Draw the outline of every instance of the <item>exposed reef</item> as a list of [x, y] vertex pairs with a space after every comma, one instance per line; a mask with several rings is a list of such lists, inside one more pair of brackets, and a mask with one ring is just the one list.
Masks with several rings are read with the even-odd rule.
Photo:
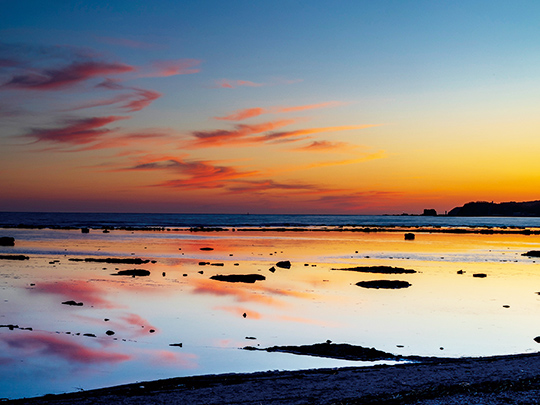
[[79, 258], [70, 258], [69, 261], [82, 262], [82, 261], [87, 262], [109, 263], [112, 264], [132, 264], [136, 265], [141, 264], [145, 264], [151, 262], [148, 260], [137, 258], [83, 258], [85, 259]]
[[112, 274], [110, 275], [119, 276], [130, 276], [134, 277], [139, 276], [148, 276], [151, 274], [150, 271], [142, 269], [132, 269], [128, 270], [122, 270]]
[[257, 281], [267, 280], [265, 276], [258, 274], [230, 274], [228, 275], [215, 275], [210, 277], [210, 279], [219, 281], [230, 282], [255, 283]]
[[0, 255], [0, 260], [29, 260], [29, 256], [21, 255]]
[[12, 237], [0, 237], [0, 246], [14, 246], [15, 244], [15, 239]]
[[371, 281], [363, 281], [356, 283], [356, 285], [364, 288], [379, 289], [398, 289], [407, 288], [411, 286], [410, 282], [398, 280], [373, 280]]
[[332, 270], [349, 271], [359, 272], [366, 273], [389, 274], [409, 274], [416, 273], [416, 270], [397, 267], [387, 266], [357, 266], [359, 267], [343, 268], [332, 268]]

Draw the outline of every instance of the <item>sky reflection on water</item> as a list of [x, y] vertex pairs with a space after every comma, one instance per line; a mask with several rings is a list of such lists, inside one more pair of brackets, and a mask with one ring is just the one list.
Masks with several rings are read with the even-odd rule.
[[[106, 234], [96, 231], [84, 236], [80, 231], [22, 230], [3, 230], [3, 235], [16, 237], [16, 247], [0, 247], [0, 254], [29, 254], [28, 261], [0, 260], [0, 326], [0, 397], [12, 398], [78, 390], [181, 375], [360, 365], [366, 363], [237, 350], [248, 345], [301, 345], [327, 341], [367, 346], [398, 354], [457, 356], [500, 354], [537, 351], [533, 338], [540, 334], [536, 321], [540, 308], [540, 274], [536, 260], [521, 255], [540, 246], [539, 236], [493, 235], [418, 234], [415, 241], [404, 241], [402, 233], [240, 233], [138, 232], [116, 231]], [[331, 270], [358, 265], [387, 265], [416, 269], [416, 274], [384, 275]], [[405, 279], [413, 286], [399, 290], [369, 290], [354, 285], [360, 280]], [[98, 257], [139, 257], [158, 261], [140, 265], [69, 261], [69, 258]], [[266, 279], [252, 284], [223, 282], [209, 279], [214, 274], [262, 274]], [[149, 277], [113, 276], [120, 270], [137, 268], [150, 270]], [[279, 260], [291, 260], [291, 269], [274, 267]], [[487, 273], [486, 279], [474, 278], [473, 273]], [[83, 306], [61, 304], [72, 299]], [[200, 247], [213, 247], [212, 251], [201, 251]]]

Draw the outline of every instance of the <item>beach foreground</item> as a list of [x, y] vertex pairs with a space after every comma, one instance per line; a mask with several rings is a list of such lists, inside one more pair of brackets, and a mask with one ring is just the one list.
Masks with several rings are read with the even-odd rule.
[[138, 383], [82, 392], [8, 401], [13, 404], [169, 404], [363, 404], [383, 403], [462, 404], [535, 403], [540, 393], [540, 353], [474, 358], [448, 359], [441, 358], [427, 363], [402, 364], [390, 366], [360, 367], [294, 371], [277, 371], [247, 374], [227, 374], [177, 378]]

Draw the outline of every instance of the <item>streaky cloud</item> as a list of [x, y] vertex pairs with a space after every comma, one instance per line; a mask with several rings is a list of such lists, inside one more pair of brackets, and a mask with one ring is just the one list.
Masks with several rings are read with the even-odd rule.
[[315, 104], [287, 107], [275, 107], [263, 108], [257, 107], [238, 110], [226, 116], [220, 117], [214, 117], [214, 119], [221, 120], [239, 121], [259, 116], [263, 114], [273, 114], [282, 113], [297, 112], [315, 109], [332, 107], [342, 105], [345, 103], [334, 101], [329, 102], [326, 102]]
[[92, 78], [125, 73], [134, 71], [135, 67], [122, 63], [114, 63], [94, 61], [86, 61], [84, 62], [75, 62], [63, 67], [52, 69], [35, 69], [25, 74], [19, 74], [15, 75], [6, 83], [1, 86], [3, 87], [27, 90], [39, 90], [43, 91], [58, 90], [78, 84]]
[[66, 120], [64, 125], [60, 127], [47, 129], [43, 128], [34, 128], [23, 137], [34, 138], [36, 142], [51, 142], [56, 143], [78, 145], [91, 143], [96, 141], [103, 136], [112, 132], [112, 129], [102, 128], [109, 124], [121, 120], [129, 119], [129, 116], [108, 116], [104, 117], [95, 117], [78, 119]]
[[245, 180], [241, 181], [242, 185], [228, 187], [228, 191], [235, 193], [243, 193], [248, 192], [253, 193], [271, 191], [281, 190], [289, 192], [290, 191], [309, 191], [318, 190], [317, 186], [311, 184], [293, 183], [282, 183], [269, 179], [254, 181], [247, 181]]
[[251, 135], [258, 134], [280, 128], [297, 122], [297, 120], [291, 119], [286, 120], [280, 120], [251, 125], [241, 124], [236, 125], [234, 130], [193, 131], [192, 134], [195, 139], [191, 142], [191, 147], [205, 147], [226, 145], [230, 145], [234, 143], [240, 144], [245, 143], [257, 143], [256, 139], [250, 138]]
[[259, 116], [266, 113], [268, 110], [258, 107], [250, 108], [236, 111], [226, 116], [220, 117], [214, 117], [214, 119], [219, 120], [241, 121], [246, 119]]
[[156, 185], [158, 187], [195, 189], [212, 188], [220, 188], [224, 187], [226, 181], [255, 175], [259, 173], [252, 171], [241, 171], [234, 167], [216, 165], [211, 162], [205, 161], [190, 161], [173, 158], [168, 158], [164, 159], [157, 159], [140, 163], [124, 170], [163, 170], [183, 175], [182, 179], [175, 179], [166, 181]]
[[358, 146], [349, 143], [343, 142], [332, 142], [324, 140], [320, 141], [314, 141], [307, 145], [293, 149], [293, 150], [298, 151], [317, 152], [340, 151], [349, 151], [357, 148]]

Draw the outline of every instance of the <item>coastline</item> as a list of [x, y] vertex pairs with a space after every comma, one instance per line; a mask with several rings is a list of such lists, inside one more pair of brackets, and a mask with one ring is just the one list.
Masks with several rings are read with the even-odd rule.
[[[278, 403], [386, 403], [400, 397], [399, 403], [466, 394], [482, 395], [492, 390], [529, 392], [540, 383], [539, 353], [488, 357], [460, 357], [537, 351], [534, 323], [515, 324], [521, 313], [534, 314], [537, 303], [535, 260], [524, 255], [538, 243], [535, 236], [522, 236], [530, 229], [502, 228], [455, 228], [382, 226], [373, 230], [361, 225], [305, 228], [287, 227], [210, 228], [148, 229], [138, 232], [90, 227], [90, 238], [78, 228], [73, 231], [30, 231], [24, 228], [14, 232], [15, 246], [2, 248], [6, 252], [29, 254], [30, 260], [23, 262], [3, 261], [4, 272], [14, 291], [20, 290], [22, 299], [11, 298], [5, 308], [23, 308], [29, 296], [36, 304], [5, 323], [22, 326], [2, 333], [7, 346], [21, 338], [34, 347], [47, 344], [93, 351], [98, 365], [102, 358], [112, 359], [102, 371], [118, 368], [118, 372], [82, 389], [75, 378], [70, 380], [66, 369], [87, 363], [64, 352], [57, 352], [58, 372], [66, 378], [65, 386], [36, 391], [22, 389], [11, 398], [77, 389], [81, 392], [24, 399], [11, 399], [8, 403]], [[319, 333], [324, 338], [392, 351], [418, 363], [410, 364], [353, 366], [345, 365], [295, 363], [282, 354], [283, 366], [244, 353], [229, 355], [227, 348], [240, 346], [245, 339], [256, 339], [257, 347], [306, 343], [302, 337]], [[188, 319], [194, 308], [174, 305], [173, 298], [178, 294], [201, 303], [198, 317], [225, 325], [219, 331], [231, 341], [221, 348], [213, 334], [202, 335], [210, 344], [200, 345], [201, 333], [188, 332], [164, 320], [181, 315]], [[200, 376], [188, 377], [194, 373], [149, 374], [121, 379], [121, 367], [128, 368], [132, 358], [147, 366], [157, 353], [166, 351], [172, 360], [163, 367], [201, 361]], [[138, 296], [139, 290], [163, 300], [160, 309], [171, 313], [163, 320], [124, 297]], [[359, 289], [358, 281], [402, 277], [413, 286], [402, 290]], [[50, 319], [73, 322], [69, 328], [53, 327], [32, 315], [32, 309], [52, 298], [56, 310]], [[382, 267], [391, 265], [415, 269], [415, 274], [391, 275], [381, 272], [333, 272], [337, 267], [346, 269], [361, 265]], [[234, 275], [261, 274], [267, 279], [250, 284], [216, 281], [213, 273]], [[224, 363], [236, 366], [208, 370], [206, 347], [210, 345], [212, 354], [224, 355]], [[119, 273], [144, 263], [146, 275], [140, 277], [120, 278]], [[460, 314], [455, 323], [437, 323], [440, 312]], [[292, 268], [284, 270], [270, 267], [283, 260], [291, 260]], [[331, 324], [337, 311], [342, 311], [345, 322]], [[294, 333], [270, 334], [284, 325]], [[415, 305], [414, 301], [435, 303], [442, 308]], [[475, 313], [493, 316], [492, 323], [485, 322]], [[403, 237], [408, 231], [417, 234], [413, 242]], [[485, 328], [469, 342], [468, 334], [480, 331], [479, 324]], [[139, 334], [133, 326], [158, 333]], [[183, 349], [170, 349], [172, 343], [183, 342]], [[450, 357], [428, 359], [424, 356], [445, 354]], [[13, 345], [13, 363], [21, 355]], [[148, 381], [124, 385], [115, 384], [142, 379]], [[127, 321], [136, 315], [140, 317], [134, 326]], [[499, 333], [511, 321], [513, 330]], [[474, 275], [487, 273], [487, 279], [481, 281]], [[258, 367], [235, 367], [242, 362]], [[411, 354], [420, 353], [424, 358], [411, 359]], [[166, 380], [152, 379], [173, 376], [185, 376]], [[429, 334], [443, 327], [448, 332]], [[50, 361], [50, 355], [43, 351], [43, 360]], [[305, 311], [312, 301], [314, 312]], [[509, 283], [510, 277], [525, 281]], [[297, 371], [251, 371], [276, 369]], [[54, 289], [59, 279], [62, 291]], [[279, 319], [294, 312], [296, 317]], [[360, 332], [348, 336], [353, 327]], [[438, 289], [444, 284], [446, 296]], [[82, 294], [90, 286], [91, 295]]]
[[416, 363], [292, 371], [273, 371], [243, 374], [223, 374], [176, 378], [141, 382], [81, 392], [5, 401], [10, 404], [107, 404], [111, 403], [134, 404], [172, 403], [203, 404], [305, 404], [310, 403], [325, 404], [432, 403], [497, 403], [503, 398], [536, 398], [540, 390], [540, 353], [450, 359], [442, 358], [425, 363]]

